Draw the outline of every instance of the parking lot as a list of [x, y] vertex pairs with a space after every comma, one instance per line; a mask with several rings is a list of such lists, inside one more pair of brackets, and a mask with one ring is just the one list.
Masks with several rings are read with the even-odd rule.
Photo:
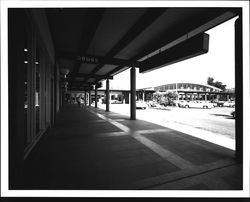
[[[147, 121], [168, 127], [191, 135], [195, 134], [199, 137], [204, 139], [209, 138], [213, 141], [218, 141], [221, 136], [221, 142], [224, 143], [226, 139], [231, 142], [232, 147], [234, 147], [235, 131], [235, 120], [230, 113], [235, 110], [235, 108], [229, 107], [217, 107], [210, 109], [183, 108], [173, 107], [162, 107], [161, 109], [153, 108], [147, 108], [146, 110], [138, 109], [137, 108], [136, 113], [137, 119], [139, 119]], [[110, 104], [110, 111], [111, 111], [130, 116], [130, 105], [126, 104]], [[105, 109], [105, 105], [99, 105], [98, 107]]]

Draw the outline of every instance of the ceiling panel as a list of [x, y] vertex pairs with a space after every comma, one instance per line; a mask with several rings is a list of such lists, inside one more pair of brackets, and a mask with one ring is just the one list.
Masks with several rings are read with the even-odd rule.
[[89, 82], [93, 82], [97, 79], [91, 78], [90, 78], [86, 81]]
[[115, 65], [104, 65], [100, 70], [95, 73], [98, 75], [104, 75], [115, 69], [117, 66]]
[[84, 79], [84, 77], [76, 77], [75, 80], [78, 81], [83, 81]]
[[96, 66], [96, 64], [90, 64], [82, 63], [79, 70], [79, 73], [84, 73], [88, 74], [89, 73], [92, 71], [93, 71], [93, 70]]
[[144, 13], [146, 9], [142, 8], [132, 9], [134, 8], [111, 8], [107, 9], [99, 26], [95, 34], [88, 50], [87, 53], [90, 54], [102, 56], [106, 55], [111, 48], [123, 37], [133, 25], [140, 16]]
[[70, 69], [68, 70], [72, 71], [74, 66], [74, 61], [73, 60], [61, 59], [59, 61], [59, 65], [61, 69], [63, 68]]
[[184, 21], [186, 21], [188, 15], [188, 18], [192, 18], [195, 15], [199, 15], [199, 13], [202, 13], [205, 9], [199, 8], [201, 9], [187, 8], [168, 8], [163, 15], [162, 15], [150, 26], [146, 29], [139, 35], [127, 46], [117, 54], [116, 55], [115, 57], [125, 59], [130, 59], [136, 55], [147, 46], [150, 46], [151, 43], [155, 43], [158, 39], [162, 39], [162, 36], [165, 32], [165, 38], [169, 37], [168, 36], [167, 32], [173, 32], [171, 31], [176, 30], [177, 26]]
[[79, 41], [81, 40], [83, 31], [84, 31], [84, 26], [87, 22], [83, 19], [88, 9], [72, 8], [47, 8], [46, 11], [47, 16], [52, 34], [53, 39], [55, 44], [56, 50], [65, 51], [78, 51], [79, 47]]

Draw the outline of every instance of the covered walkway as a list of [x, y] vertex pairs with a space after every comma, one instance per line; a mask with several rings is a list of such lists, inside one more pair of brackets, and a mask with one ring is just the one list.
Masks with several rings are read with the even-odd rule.
[[89, 106], [81, 108], [74, 104], [66, 105], [59, 113], [55, 124], [42, 139], [25, 161], [25, 189], [55, 189], [112, 190], [121, 189], [126, 190], [149, 189], [180, 190], [233, 190], [242, 189], [242, 164], [237, 164], [234, 158], [234, 151], [219, 146], [161, 126], [140, 120], [131, 121], [129, 117]]
[[[1, 145], [7, 145], [5, 166], [6, 174], [3, 174], [5, 191], [28, 189], [65, 190], [69, 189], [90, 190], [109, 190], [118, 189], [125, 190], [150, 189], [177, 190], [181, 189], [188, 190], [225, 190], [242, 189], [242, 172], [243, 154], [243, 119], [242, 11], [242, 7], [143, 7], [120, 8], [110, 7], [66, 7], [19, 7], [5, 7], [8, 36], [8, 51], [6, 75], [8, 91], [2, 104], [3, 108], [8, 108], [8, 124], [4, 122], [8, 133]], [[235, 22], [235, 91], [236, 105], [235, 134], [236, 152], [218, 146], [165, 127], [136, 119], [136, 69], [143, 73], [207, 53], [209, 49], [209, 36], [206, 31], [238, 16]], [[130, 97], [130, 117], [110, 112], [110, 81], [114, 76], [130, 68]], [[69, 91], [81, 93], [86, 107], [81, 109], [76, 105], [66, 104], [66, 95]], [[106, 80], [106, 110], [97, 109], [97, 91]], [[91, 105], [91, 91], [95, 91], [95, 109]]]

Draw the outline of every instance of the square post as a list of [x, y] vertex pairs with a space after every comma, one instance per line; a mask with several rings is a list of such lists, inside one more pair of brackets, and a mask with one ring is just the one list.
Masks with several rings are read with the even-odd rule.
[[95, 108], [97, 108], [97, 85], [95, 85]]
[[142, 99], [144, 103], [145, 101], [145, 91], [143, 91], [142, 94]]
[[235, 102], [236, 102], [235, 107], [236, 117], [235, 121], [236, 131], [236, 135], [235, 139], [236, 139], [235, 157], [238, 162], [242, 163], [243, 161], [243, 98], [242, 100], [243, 94], [243, 82], [242, 84], [243, 76], [243, 65], [242, 34], [242, 15], [240, 10], [239, 18], [235, 21], [235, 99], [236, 97]]
[[84, 103], [86, 107], [87, 104], [87, 93], [85, 89], [84, 94]]
[[134, 66], [132, 68], [131, 66], [130, 73], [130, 94], [131, 92], [130, 101], [130, 119], [132, 120], [136, 120], [136, 70]]
[[91, 90], [89, 90], [89, 106], [91, 106]]
[[110, 99], [109, 84], [109, 79], [107, 79], [106, 82], [106, 112], [109, 112], [109, 107]]

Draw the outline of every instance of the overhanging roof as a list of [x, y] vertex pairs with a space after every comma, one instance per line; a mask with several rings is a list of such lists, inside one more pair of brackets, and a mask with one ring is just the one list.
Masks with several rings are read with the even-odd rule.
[[[70, 70], [66, 80], [69, 82], [69, 89], [81, 90], [89, 87], [99, 81], [109, 78], [126, 69], [133, 65], [139, 67], [141, 71], [149, 58], [154, 62], [154, 57], [159, 57], [158, 53], [164, 51], [193, 37], [203, 33], [215, 26], [236, 16], [237, 14], [237, 9], [229, 8], [164, 8], [159, 8], [47, 8], [46, 13], [55, 46], [57, 59], [60, 68], [66, 68]], [[162, 66], [157, 64], [154, 68]], [[151, 65], [147, 71], [151, 71]]]

